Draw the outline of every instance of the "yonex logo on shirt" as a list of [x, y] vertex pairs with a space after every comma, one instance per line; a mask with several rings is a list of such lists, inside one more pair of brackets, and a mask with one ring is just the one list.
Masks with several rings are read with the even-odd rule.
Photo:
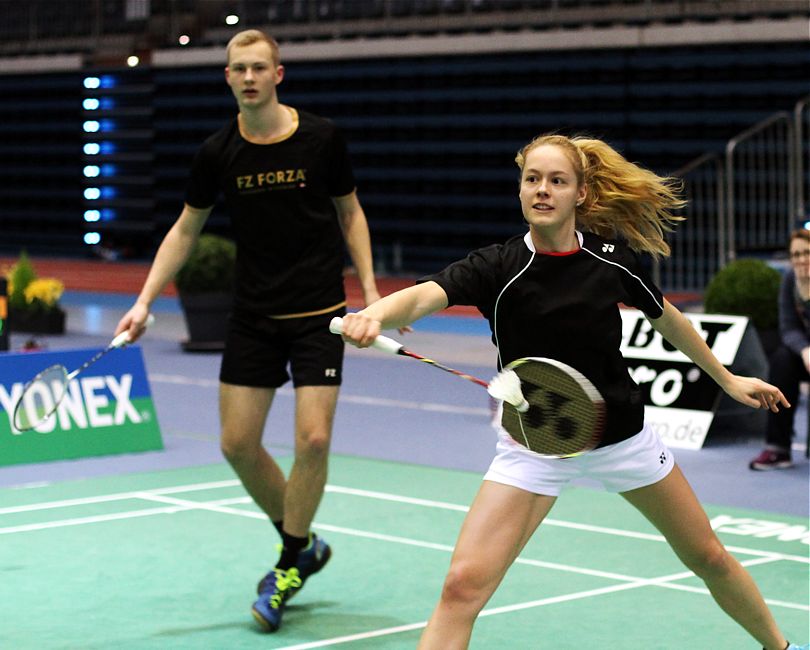
[[602, 247], [602, 251], [605, 252], [613, 252], [615, 248], [615, 245], [613, 244], [604, 243]]
[[326, 369], [325, 370], [325, 376], [328, 377], [335, 377], [337, 376], [335, 368], [328, 368]]

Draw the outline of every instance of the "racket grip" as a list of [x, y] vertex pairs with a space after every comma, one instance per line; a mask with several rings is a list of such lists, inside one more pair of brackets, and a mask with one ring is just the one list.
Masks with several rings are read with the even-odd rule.
[[[397, 355], [404, 346], [395, 340], [380, 334], [374, 341], [371, 346], [381, 351]], [[341, 334], [342, 332], [343, 323], [342, 318], [336, 317], [331, 320], [329, 327], [330, 331], [334, 334]]]
[[[126, 345], [130, 342], [129, 337], [128, 331], [126, 330], [115, 337], [110, 344], [110, 347], [116, 348], [120, 348]], [[144, 327], [149, 327], [154, 323], [155, 319], [154, 315], [150, 313], [147, 318], [144, 324]]]

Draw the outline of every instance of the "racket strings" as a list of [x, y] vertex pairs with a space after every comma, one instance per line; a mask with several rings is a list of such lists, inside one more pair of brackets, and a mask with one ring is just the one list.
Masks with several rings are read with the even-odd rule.
[[33, 429], [41, 425], [55, 412], [63, 398], [67, 387], [68, 377], [66, 369], [59, 364], [48, 368], [40, 373], [24, 387], [22, 394], [15, 408], [13, 419], [15, 428], [20, 431], [25, 431]]
[[601, 398], [586, 378], [568, 367], [565, 371], [553, 366], [532, 360], [528, 360], [513, 368], [521, 380], [521, 388], [529, 404], [529, 410], [521, 414], [516, 409], [504, 407], [502, 425], [512, 437], [532, 451], [544, 455], [558, 457], [571, 457], [594, 447], [598, 440], [603, 423], [602, 419]]

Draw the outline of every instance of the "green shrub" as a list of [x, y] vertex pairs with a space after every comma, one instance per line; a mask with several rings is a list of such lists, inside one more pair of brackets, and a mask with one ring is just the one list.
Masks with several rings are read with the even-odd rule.
[[235, 273], [236, 246], [233, 241], [213, 234], [202, 234], [190, 256], [175, 278], [175, 284], [179, 292], [190, 294], [195, 293], [204, 293], [227, 292], [232, 291]]
[[779, 272], [760, 260], [754, 259], [741, 259], [730, 263], [718, 272], [709, 283], [704, 294], [704, 307], [706, 313], [715, 313], [741, 315], [747, 316], [758, 330], [773, 330], [778, 328], [778, 298], [781, 276]]

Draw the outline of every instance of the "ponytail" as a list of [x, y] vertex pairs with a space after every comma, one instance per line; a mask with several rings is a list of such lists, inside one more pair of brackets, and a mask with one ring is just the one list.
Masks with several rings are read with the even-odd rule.
[[678, 195], [683, 186], [679, 179], [659, 176], [630, 162], [605, 142], [580, 136], [570, 138], [559, 135], [545, 135], [534, 139], [517, 154], [516, 161], [521, 170], [528, 152], [540, 145], [554, 145], [562, 148], [574, 167], [578, 182], [587, 188], [586, 198], [576, 213], [578, 227], [609, 239], [621, 238], [635, 251], [648, 253], [656, 257], [670, 256], [670, 248], [663, 235], [673, 230], [675, 224], [684, 218], [672, 213], [686, 204]]

